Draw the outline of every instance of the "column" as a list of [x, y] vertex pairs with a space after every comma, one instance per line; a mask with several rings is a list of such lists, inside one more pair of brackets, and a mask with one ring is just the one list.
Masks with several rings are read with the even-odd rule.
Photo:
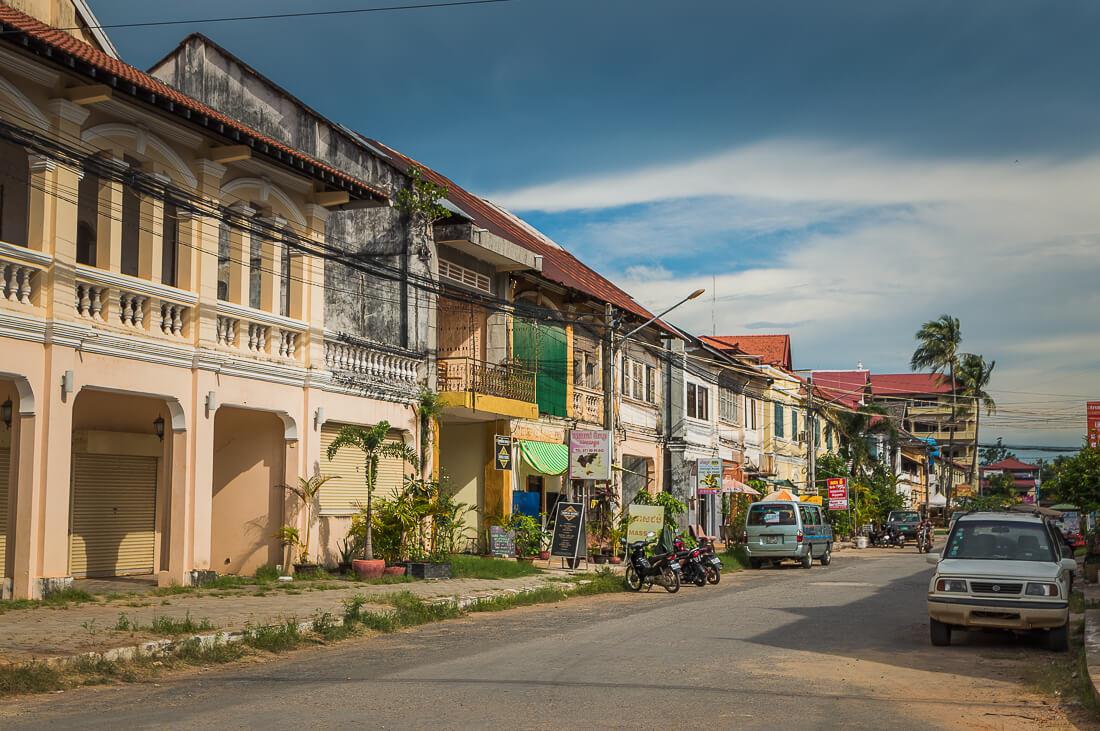
[[[180, 287], [198, 293], [199, 303], [191, 334], [196, 345], [215, 342], [218, 266], [218, 252], [220, 221], [212, 216], [195, 214], [185, 218], [185, 225], [181, 225], [180, 242], [188, 245], [181, 246]], [[226, 172], [226, 167], [206, 159], [196, 161], [195, 172], [198, 180], [197, 193], [212, 206], [219, 203], [221, 181]]]
[[[320, 368], [324, 367], [324, 344], [323, 340], [325, 327], [324, 290], [325, 275], [324, 268], [324, 260], [320, 257], [302, 255], [294, 258], [302, 259], [302, 266], [296, 268], [292, 262], [291, 275], [291, 316], [306, 320], [309, 324], [308, 346], [305, 350], [305, 366]], [[330, 211], [316, 204], [307, 204], [305, 207], [307, 238], [320, 244], [324, 244], [326, 226]], [[294, 314], [297, 301], [302, 301], [300, 317]], [[296, 281], [299, 269], [305, 275]]]
[[[69, 576], [69, 542], [72, 453], [72, 433], [73, 407], [81, 385], [81, 365], [73, 349], [54, 346], [48, 354], [44, 390], [38, 402], [38, 412], [45, 423], [40, 433], [40, 455], [43, 478], [43, 491], [39, 504], [41, 512], [33, 518], [41, 527], [38, 537], [38, 548], [41, 552], [39, 576], [46, 579], [61, 579]], [[67, 370], [74, 371], [74, 392], [62, 394], [62, 379]]]
[[9, 490], [14, 497], [12, 530], [7, 549], [13, 553], [13, 597], [17, 599], [39, 599], [39, 586], [37, 581], [41, 559], [41, 533], [38, 519], [43, 490], [41, 479], [42, 453], [35, 446], [44, 442], [43, 420], [37, 417], [33, 401], [27, 405], [21, 396], [18, 413], [13, 420], [13, 432], [12, 451], [15, 456], [16, 468]]
[[193, 505], [188, 477], [188, 432], [183, 428], [173, 427], [170, 438], [171, 466], [169, 472], [169, 503], [168, 570], [158, 572], [158, 586], [176, 585], [185, 586], [190, 584], [190, 570], [192, 566], [191, 512]]
[[151, 173], [148, 177], [162, 185], [154, 195], [145, 194], [141, 196], [139, 220], [139, 243], [138, 276], [149, 281], [160, 282], [162, 273], [163, 247], [162, 249], [164, 205], [163, 197], [164, 191], [163, 186], [171, 182], [167, 176]]

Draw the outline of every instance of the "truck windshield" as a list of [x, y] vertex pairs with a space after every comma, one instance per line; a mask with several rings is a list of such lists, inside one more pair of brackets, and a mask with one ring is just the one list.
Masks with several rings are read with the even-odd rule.
[[796, 525], [795, 508], [789, 504], [776, 504], [758, 503], [751, 506], [747, 520], [748, 526]]
[[893, 511], [889, 514], [888, 521], [891, 522], [920, 522], [920, 516], [917, 511]]
[[1052, 562], [1057, 560], [1048, 532], [1042, 524], [1013, 521], [965, 521], [957, 524], [949, 537], [944, 557], [948, 559], [1015, 560]]

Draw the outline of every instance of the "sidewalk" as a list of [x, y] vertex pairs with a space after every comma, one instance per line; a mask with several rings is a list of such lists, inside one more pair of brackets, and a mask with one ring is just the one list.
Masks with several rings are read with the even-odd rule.
[[[277, 624], [292, 620], [305, 623], [325, 611], [336, 617], [343, 617], [345, 600], [360, 594], [369, 599], [406, 591], [424, 599], [453, 598], [463, 603], [485, 597], [531, 590], [567, 578], [565, 572], [549, 572], [539, 575], [505, 579], [459, 579], [378, 585], [352, 582], [345, 588], [311, 589], [307, 586], [270, 588], [262, 596], [258, 587], [209, 591], [199, 595], [177, 594], [165, 596], [146, 594], [76, 605], [9, 610], [0, 615], [0, 664], [21, 662], [33, 659], [47, 659], [135, 646], [147, 641], [168, 639], [168, 635], [153, 633], [148, 629], [157, 617], [183, 620], [188, 616], [196, 625], [209, 623], [208, 629], [178, 635], [176, 639], [190, 635], [240, 631], [250, 627]], [[142, 627], [139, 631], [116, 629], [127, 625]]]

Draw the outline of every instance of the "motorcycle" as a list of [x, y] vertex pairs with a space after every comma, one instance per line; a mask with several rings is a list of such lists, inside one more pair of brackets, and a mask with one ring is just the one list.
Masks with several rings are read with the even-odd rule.
[[[661, 553], [650, 558], [646, 556], [646, 547], [655, 543], [654, 532], [649, 532], [645, 541], [635, 541], [627, 546], [629, 558], [625, 576], [626, 586], [633, 591], [640, 591], [644, 585], [650, 590], [655, 583], [661, 585], [670, 593], [675, 593], [679, 590], [681, 582], [681, 567], [675, 552]], [[625, 538], [622, 544], [627, 545]]]
[[700, 538], [698, 548], [703, 567], [706, 573], [706, 579], [708, 583], [715, 585], [719, 583], [721, 579], [722, 562], [717, 555], [712, 541], [706, 538]]
[[894, 526], [886, 526], [884, 529], [875, 533], [871, 537], [871, 545], [874, 547], [904, 547], [906, 540], [900, 529]]
[[930, 524], [926, 522], [922, 522], [918, 527], [917, 532], [917, 548], [919, 553], [927, 553], [931, 552], [933, 543], [932, 536], [932, 529]]
[[700, 548], [688, 549], [681, 535], [677, 535], [673, 542], [673, 547], [681, 567], [683, 579], [693, 583], [697, 586], [702, 587], [706, 585], [708, 578], [708, 572]]

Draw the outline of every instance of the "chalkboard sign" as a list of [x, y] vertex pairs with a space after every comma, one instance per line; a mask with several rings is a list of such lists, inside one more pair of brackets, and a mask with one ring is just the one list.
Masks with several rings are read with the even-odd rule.
[[516, 556], [514, 535], [514, 531], [504, 529], [500, 526], [490, 526], [489, 530], [490, 544], [490, 552], [492, 555], [509, 556]]
[[583, 503], [563, 502], [559, 501], [556, 506], [555, 522], [551, 544], [551, 555], [559, 557], [572, 558], [583, 556], [586, 549], [585, 540], [585, 516]]

